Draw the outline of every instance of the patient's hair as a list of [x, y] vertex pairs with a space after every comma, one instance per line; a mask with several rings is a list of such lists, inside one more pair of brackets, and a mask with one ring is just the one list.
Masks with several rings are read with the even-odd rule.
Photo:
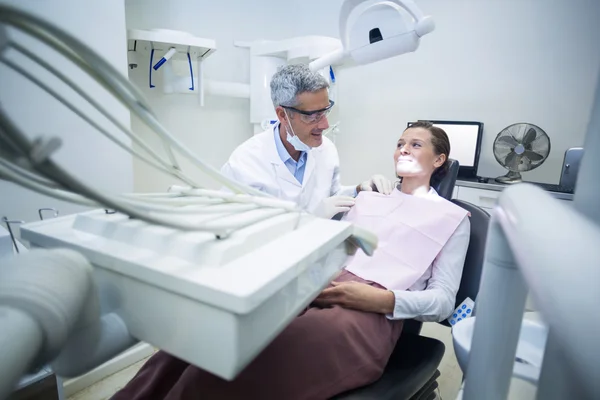
[[432, 134], [431, 141], [436, 155], [446, 154], [446, 158], [445, 162], [433, 172], [430, 181], [430, 186], [436, 186], [440, 183], [447, 173], [450, 165], [449, 157], [451, 148], [449, 138], [444, 130], [435, 126], [430, 122], [426, 121], [419, 121], [410, 125], [410, 128], [422, 128], [427, 130]]

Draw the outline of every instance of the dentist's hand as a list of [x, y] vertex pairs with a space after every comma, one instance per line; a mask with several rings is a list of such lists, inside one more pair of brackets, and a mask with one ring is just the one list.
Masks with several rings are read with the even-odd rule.
[[349, 211], [351, 207], [355, 205], [355, 200], [353, 197], [345, 196], [330, 196], [332, 197], [325, 198], [314, 211], [314, 214], [318, 216], [323, 218], [330, 219], [339, 213]]
[[369, 180], [362, 183], [357, 189], [358, 192], [363, 191], [376, 191], [382, 194], [387, 195], [391, 194], [393, 189], [393, 185], [391, 181], [383, 176], [378, 174], [372, 176]]

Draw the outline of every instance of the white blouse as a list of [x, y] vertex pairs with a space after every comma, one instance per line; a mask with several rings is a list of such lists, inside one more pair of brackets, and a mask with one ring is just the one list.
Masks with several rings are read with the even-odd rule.
[[[395, 306], [393, 314], [386, 316], [390, 319], [414, 319], [425, 322], [434, 321], [441, 321], [449, 317], [454, 309], [456, 297], [460, 283], [470, 236], [470, 223], [469, 218], [465, 217], [425, 273], [407, 290], [393, 290], [395, 298]], [[437, 192], [432, 188], [425, 196], [438, 196]]]

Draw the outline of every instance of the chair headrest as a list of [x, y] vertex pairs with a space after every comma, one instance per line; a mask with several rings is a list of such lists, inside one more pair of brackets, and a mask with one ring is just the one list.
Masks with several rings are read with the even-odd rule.
[[439, 184], [434, 188], [440, 196], [448, 200], [451, 200], [454, 187], [457, 179], [459, 168], [459, 162], [453, 159], [449, 159], [449, 167], [447, 173]]

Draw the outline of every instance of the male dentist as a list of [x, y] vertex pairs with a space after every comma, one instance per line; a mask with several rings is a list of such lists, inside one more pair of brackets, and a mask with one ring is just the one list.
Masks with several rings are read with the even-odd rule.
[[327, 116], [334, 104], [328, 97], [329, 82], [318, 73], [313, 72], [305, 65], [299, 64], [284, 67], [274, 74], [270, 84], [271, 96], [279, 122], [267, 130], [252, 137], [237, 147], [221, 170], [224, 174], [233, 179], [279, 198], [295, 202], [302, 208], [318, 216], [329, 219], [339, 213], [348, 211], [354, 204], [354, 198], [359, 191], [376, 191], [388, 195], [393, 189], [391, 181], [380, 175], [375, 175], [370, 179], [356, 186], [342, 186], [340, 182], [339, 169], [339, 157], [335, 145], [322, 134], [329, 127]]

